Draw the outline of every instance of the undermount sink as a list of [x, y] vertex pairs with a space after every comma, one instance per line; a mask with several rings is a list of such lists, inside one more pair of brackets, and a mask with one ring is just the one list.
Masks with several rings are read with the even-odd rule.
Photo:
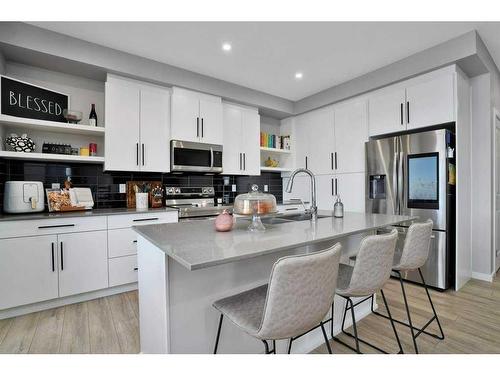
[[[267, 217], [261, 218], [262, 223], [265, 224], [280, 224], [287, 223], [295, 221], [304, 221], [311, 220], [311, 215], [306, 213], [302, 213], [300, 214], [282, 215], [271, 217]], [[330, 217], [331, 216], [325, 215], [317, 215], [317, 219], [322, 218]]]

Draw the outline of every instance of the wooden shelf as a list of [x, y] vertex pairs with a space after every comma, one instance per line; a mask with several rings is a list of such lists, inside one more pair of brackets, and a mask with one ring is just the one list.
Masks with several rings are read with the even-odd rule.
[[260, 147], [261, 152], [265, 152], [281, 154], [291, 154], [291, 150], [279, 149], [276, 148]]
[[261, 171], [274, 172], [289, 172], [293, 169], [289, 168], [275, 167], [269, 167], [261, 166], [260, 169]]
[[95, 127], [88, 125], [82, 125], [48, 121], [42, 120], [30, 119], [4, 115], [0, 115], [0, 126], [16, 127], [22, 129], [27, 129], [40, 130], [50, 132], [54, 132], [74, 134], [78, 134], [100, 136], [104, 136], [105, 132], [105, 127]]
[[13, 159], [25, 160], [42, 161], [62, 161], [66, 162], [87, 163], [91, 163], [104, 164], [104, 157], [94, 156], [88, 156], [66, 155], [55, 154], [39, 153], [29, 153], [9, 151], [0, 151], [0, 157], [4, 158]]

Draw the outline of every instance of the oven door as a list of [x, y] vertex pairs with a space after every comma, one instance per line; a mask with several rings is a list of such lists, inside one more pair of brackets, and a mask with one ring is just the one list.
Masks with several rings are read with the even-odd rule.
[[218, 173], [222, 172], [222, 146], [220, 145], [208, 144], [184, 141], [172, 140], [171, 143], [171, 171], [202, 172], [207, 172]]

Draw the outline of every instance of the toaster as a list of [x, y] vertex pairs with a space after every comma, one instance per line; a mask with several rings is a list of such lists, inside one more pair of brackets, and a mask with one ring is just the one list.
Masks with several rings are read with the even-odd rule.
[[5, 183], [4, 196], [4, 202], [3, 206], [6, 213], [19, 213], [40, 212], [44, 210], [44, 190], [42, 182], [30, 181], [8, 181]]

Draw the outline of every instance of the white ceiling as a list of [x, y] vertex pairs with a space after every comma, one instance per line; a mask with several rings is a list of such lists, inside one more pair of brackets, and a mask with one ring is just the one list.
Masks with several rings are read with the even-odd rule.
[[[369, 72], [474, 29], [478, 30], [498, 66], [500, 65], [500, 22], [490, 23], [440, 22], [436, 23], [344, 22], [273, 22], [267, 23], [247, 22], [41, 22], [33, 22], [34, 25], [102, 45], [179, 67], [295, 101]], [[229, 53], [222, 52], [221, 45], [227, 41], [233, 45]], [[303, 72], [303, 79], [299, 81], [293, 77], [297, 71]]]

